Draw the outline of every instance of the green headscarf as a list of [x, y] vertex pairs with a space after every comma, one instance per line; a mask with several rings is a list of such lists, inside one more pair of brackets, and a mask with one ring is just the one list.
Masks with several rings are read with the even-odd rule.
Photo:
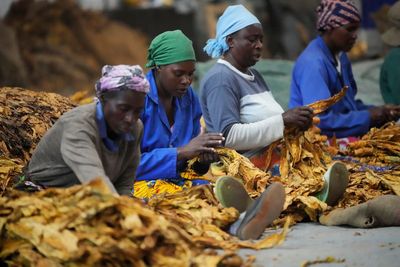
[[153, 39], [148, 49], [148, 54], [146, 67], [148, 68], [176, 63], [184, 61], [196, 60], [194, 50], [192, 45], [192, 41], [185, 36], [181, 30], [176, 30], [172, 31], [167, 31], [160, 34]]

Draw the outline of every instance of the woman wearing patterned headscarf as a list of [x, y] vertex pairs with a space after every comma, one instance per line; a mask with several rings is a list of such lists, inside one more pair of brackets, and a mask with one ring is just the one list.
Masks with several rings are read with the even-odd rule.
[[173, 193], [192, 186], [207, 182], [192, 176], [190, 180], [181, 177], [181, 171], [185, 169], [187, 161], [199, 155], [201, 159], [195, 167], [200, 176], [208, 171], [209, 163], [219, 160], [213, 147], [222, 145], [223, 136], [218, 133], [200, 134], [200, 119], [202, 115], [198, 98], [190, 86], [192, 82], [195, 69], [195, 54], [190, 40], [179, 30], [163, 32], [153, 39], [148, 49], [148, 62], [145, 67], [151, 68], [147, 75], [150, 85], [150, 92], [146, 97], [144, 111], [140, 117], [144, 125], [143, 139], [141, 145], [142, 158], [136, 174], [137, 178], [134, 187], [134, 196], [147, 199], [155, 194], [164, 193]]
[[372, 127], [378, 127], [389, 121], [398, 119], [400, 115], [398, 107], [388, 106], [375, 107], [363, 104], [360, 100], [356, 100], [357, 87], [352, 73], [351, 64], [346, 54], [353, 46], [357, 37], [357, 31], [360, 25], [360, 16], [358, 10], [350, 0], [322, 0], [317, 9], [317, 28], [321, 35], [312, 41], [299, 57], [293, 69], [289, 107], [295, 107], [309, 104], [319, 100], [328, 98], [336, 94], [345, 86], [349, 88], [344, 98], [321, 115], [319, 126], [324, 134], [341, 138], [346, 137], [363, 135]]
[[140, 159], [140, 143], [143, 127], [138, 117], [144, 106], [145, 95], [149, 90], [149, 84], [142, 71], [141, 66], [116, 65], [118, 66], [103, 66], [102, 75], [95, 87], [98, 100], [97, 102], [77, 107], [62, 115], [59, 119], [40, 141], [33, 154], [26, 173], [26, 180], [42, 187], [67, 187], [77, 184], [86, 183], [96, 178], [102, 179], [112, 192], [130, 196], [135, 177], [135, 173]]

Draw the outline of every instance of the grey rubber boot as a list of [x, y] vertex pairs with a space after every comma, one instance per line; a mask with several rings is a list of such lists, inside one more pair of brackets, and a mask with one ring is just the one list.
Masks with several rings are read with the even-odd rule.
[[400, 226], [400, 196], [392, 195], [383, 195], [385, 196], [380, 196], [374, 199], [358, 205], [344, 209], [335, 209], [327, 215], [324, 215], [319, 218], [321, 224], [330, 226], [335, 225], [348, 225], [361, 228], [381, 227], [388, 226]]
[[283, 209], [284, 204], [285, 200], [285, 191], [282, 183], [275, 182], [266, 188], [266, 189], [247, 209], [243, 220], [237, 230], [236, 234], [239, 238], [243, 240], [252, 239], [256, 239], [260, 237], [265, 230], [274, 220], [278, 218]]

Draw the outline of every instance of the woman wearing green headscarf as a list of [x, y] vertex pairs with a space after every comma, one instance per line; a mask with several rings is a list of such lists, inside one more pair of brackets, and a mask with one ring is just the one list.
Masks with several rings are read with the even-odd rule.
[[208, 171], [209, 164], [219, 159], [213, 148], [221, 145], [224, 139], [221, 134], [217, 133], [200, 134], [200, 119], [202, 115], [199, 100], [191, 87], [195, 66], [195, 55], [191, 41], [179, 30], [163, 32], [153, 39], [148, 50], [148, 60], [146, 67], [151, 69], [147, 75], [150, 86], [150, 91], [146, 97], [144, 110], [140, 118], [145, 126], [141, 146], [142, 155], [140, 165], [137, 171], [137, 177], [134, 187], [134, 197], [148, 198], [155, 194], [167, 192], [172, 193], [179, 191], [186, 187], [205, 183], [205, 180], [187, 180], [181, 177], [180, 173], [186, 166], [187, 161], [199, 155], [201, 159], [195, 168], [200, 175]]

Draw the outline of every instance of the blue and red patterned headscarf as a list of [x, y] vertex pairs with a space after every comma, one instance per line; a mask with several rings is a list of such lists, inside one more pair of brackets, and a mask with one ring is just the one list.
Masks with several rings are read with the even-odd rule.
[[343, 26], [347, 24], [356, 22], [360, 22], [360, 16], [359, 12], [352, 1], [348, 0], [322, 0], [320, 4], [317, 8], [317, 29], [322, 32], [326, 31]]
[[96, 92], [97, 97], [104, 93], [111, 91], [118, 91], [124, 89], [135, 90], [133, 91], [148, 93], [150, 88], [149, 83], [145, 76], [144, 76], [142, 68], [138, 65], [117, 65], [113, 66], [109, 65], [105, 65], [102, 69], [102, 76], [97, 82], [95, 86]]

